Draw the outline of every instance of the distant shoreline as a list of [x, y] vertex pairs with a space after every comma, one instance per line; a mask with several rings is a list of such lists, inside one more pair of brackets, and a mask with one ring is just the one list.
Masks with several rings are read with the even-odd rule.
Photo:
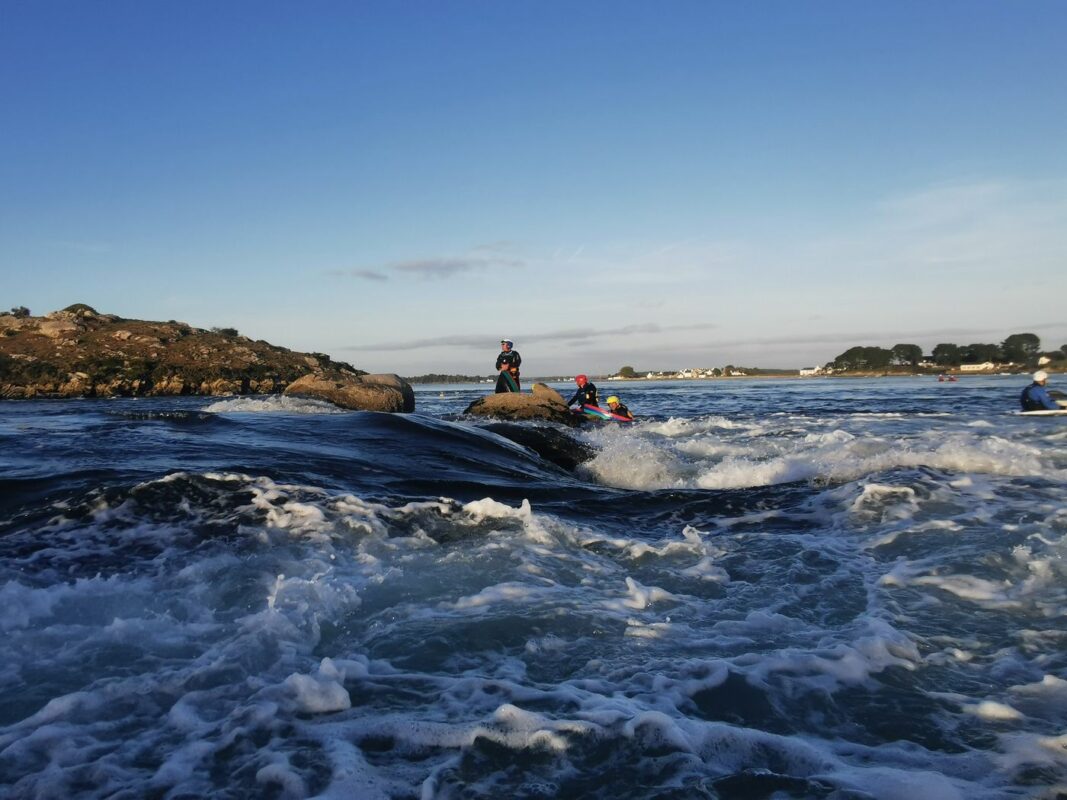
[[[611, 379], [597, 377], [593, 379], [602, 393], [610, 393], [612, 385], [621, 384], [629, 386], [646, 383], [706, 384], [722, 381], [773, 381], [782, 380], [797, 381], [878, 378], [916, 378], [929, 380], [936, 383], [939, 375], [952, 375], [956, 382], [975, 377], [1011, 377], [1028, 381], [1032, 372], [1010, 373], [894, 373], [870, 372], [850, 372], [803, 377], [793, 374], [729, 376], [706, 378], [675, 378], [671, 377], [649, 378], [629, 378]], [[490, 386], [493, 385], [482, 380], [463, 382], [459, 381], [425, 382], [412, 384], [417, 391], [420, 386]], [[528, 392], [533, 383], [556, 384], [570, 384], [571, 378], [550, 377], [552, 378], [534, 377], [523, 381], [523, 391]], [[1046, 369], [1052, 379], [1060, 374]]]

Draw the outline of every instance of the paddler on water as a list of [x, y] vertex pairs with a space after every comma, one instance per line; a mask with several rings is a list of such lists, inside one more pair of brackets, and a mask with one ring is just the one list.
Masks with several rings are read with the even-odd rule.
[[495, 393], [520, 392], [519, 368], [521, 364], [521, 355], [513, 349], [513, 342], [507, 338], [500, 341], [501, 351], [496, 360], [496, 368], [498, 372], [498, 379], [496, 384]]
[[612, 413], [630, 420], [633, 420], [633, 415], [627, 407], [621, 403], [618, 397], [614, 395], [608, 397], [606, 401], [609, 409]]
[[573, 378], [578, 388], [572, 397], [566, 402], [569, 407], [576, 402], [580, 402], [580, 408], [587, 406], [598, 407], [598, 395], [596, 386], [588, 380], [587, 376], [582, 373]]
[[1060, 410], [1061, 408], [1049, 393], [1046, 387], [1048, 375], [1044, 370], [1039, 370], [1033, 374], [1033, 382], [1022, 391], [1020, 398], [1023, 411], [1052, 410]]

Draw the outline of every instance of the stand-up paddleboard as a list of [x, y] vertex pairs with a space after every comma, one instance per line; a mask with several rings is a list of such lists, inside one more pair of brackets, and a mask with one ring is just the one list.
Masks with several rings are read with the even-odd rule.
[[633, 419], [616, 414], [596, 406], [583, 405], [578, 409], [573, 410], [573, 413], [585, 415], [597, 419], [609, 420], [621, 422], [633, 422]]

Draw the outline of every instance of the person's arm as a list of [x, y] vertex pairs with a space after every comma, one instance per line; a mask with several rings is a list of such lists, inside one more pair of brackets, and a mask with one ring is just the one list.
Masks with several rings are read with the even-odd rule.
[[1031, 393], [1031, 397], [1042, 405], [1043, 408], [1049, 410], [1059, 410], [1060, 406], [1056, 402], [1050, 395], [1047, 389], [1043, 387], [1036, 387]]

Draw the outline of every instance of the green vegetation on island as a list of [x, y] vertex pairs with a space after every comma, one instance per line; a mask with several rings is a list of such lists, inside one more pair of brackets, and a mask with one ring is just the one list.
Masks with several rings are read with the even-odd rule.
[[1053, 365], [1067, 368], [1067, 343], [1056, 350], [1042, 351], [1040, 339], [1035, 333], [1014, 333], [999, 343], [974, 343], [966, 345], [939, 342], [927, 356], [917, 344], [897, 344], [890, 348], [874, 346], [853, 346], [825, 365], [826, 371], [841, 372], [902, 371], [915, 373], [959, 369], [970, 371], [1015, 369], [1021, 371], [1028, 370], [1040, 365]]
[[489, 376], [473, 376], [457, 374], [445, 374], [431, 373], [418, 376], [403, 377], [410, 384], [446, 384], [477, 383], [492, 382], [496, 378]]

